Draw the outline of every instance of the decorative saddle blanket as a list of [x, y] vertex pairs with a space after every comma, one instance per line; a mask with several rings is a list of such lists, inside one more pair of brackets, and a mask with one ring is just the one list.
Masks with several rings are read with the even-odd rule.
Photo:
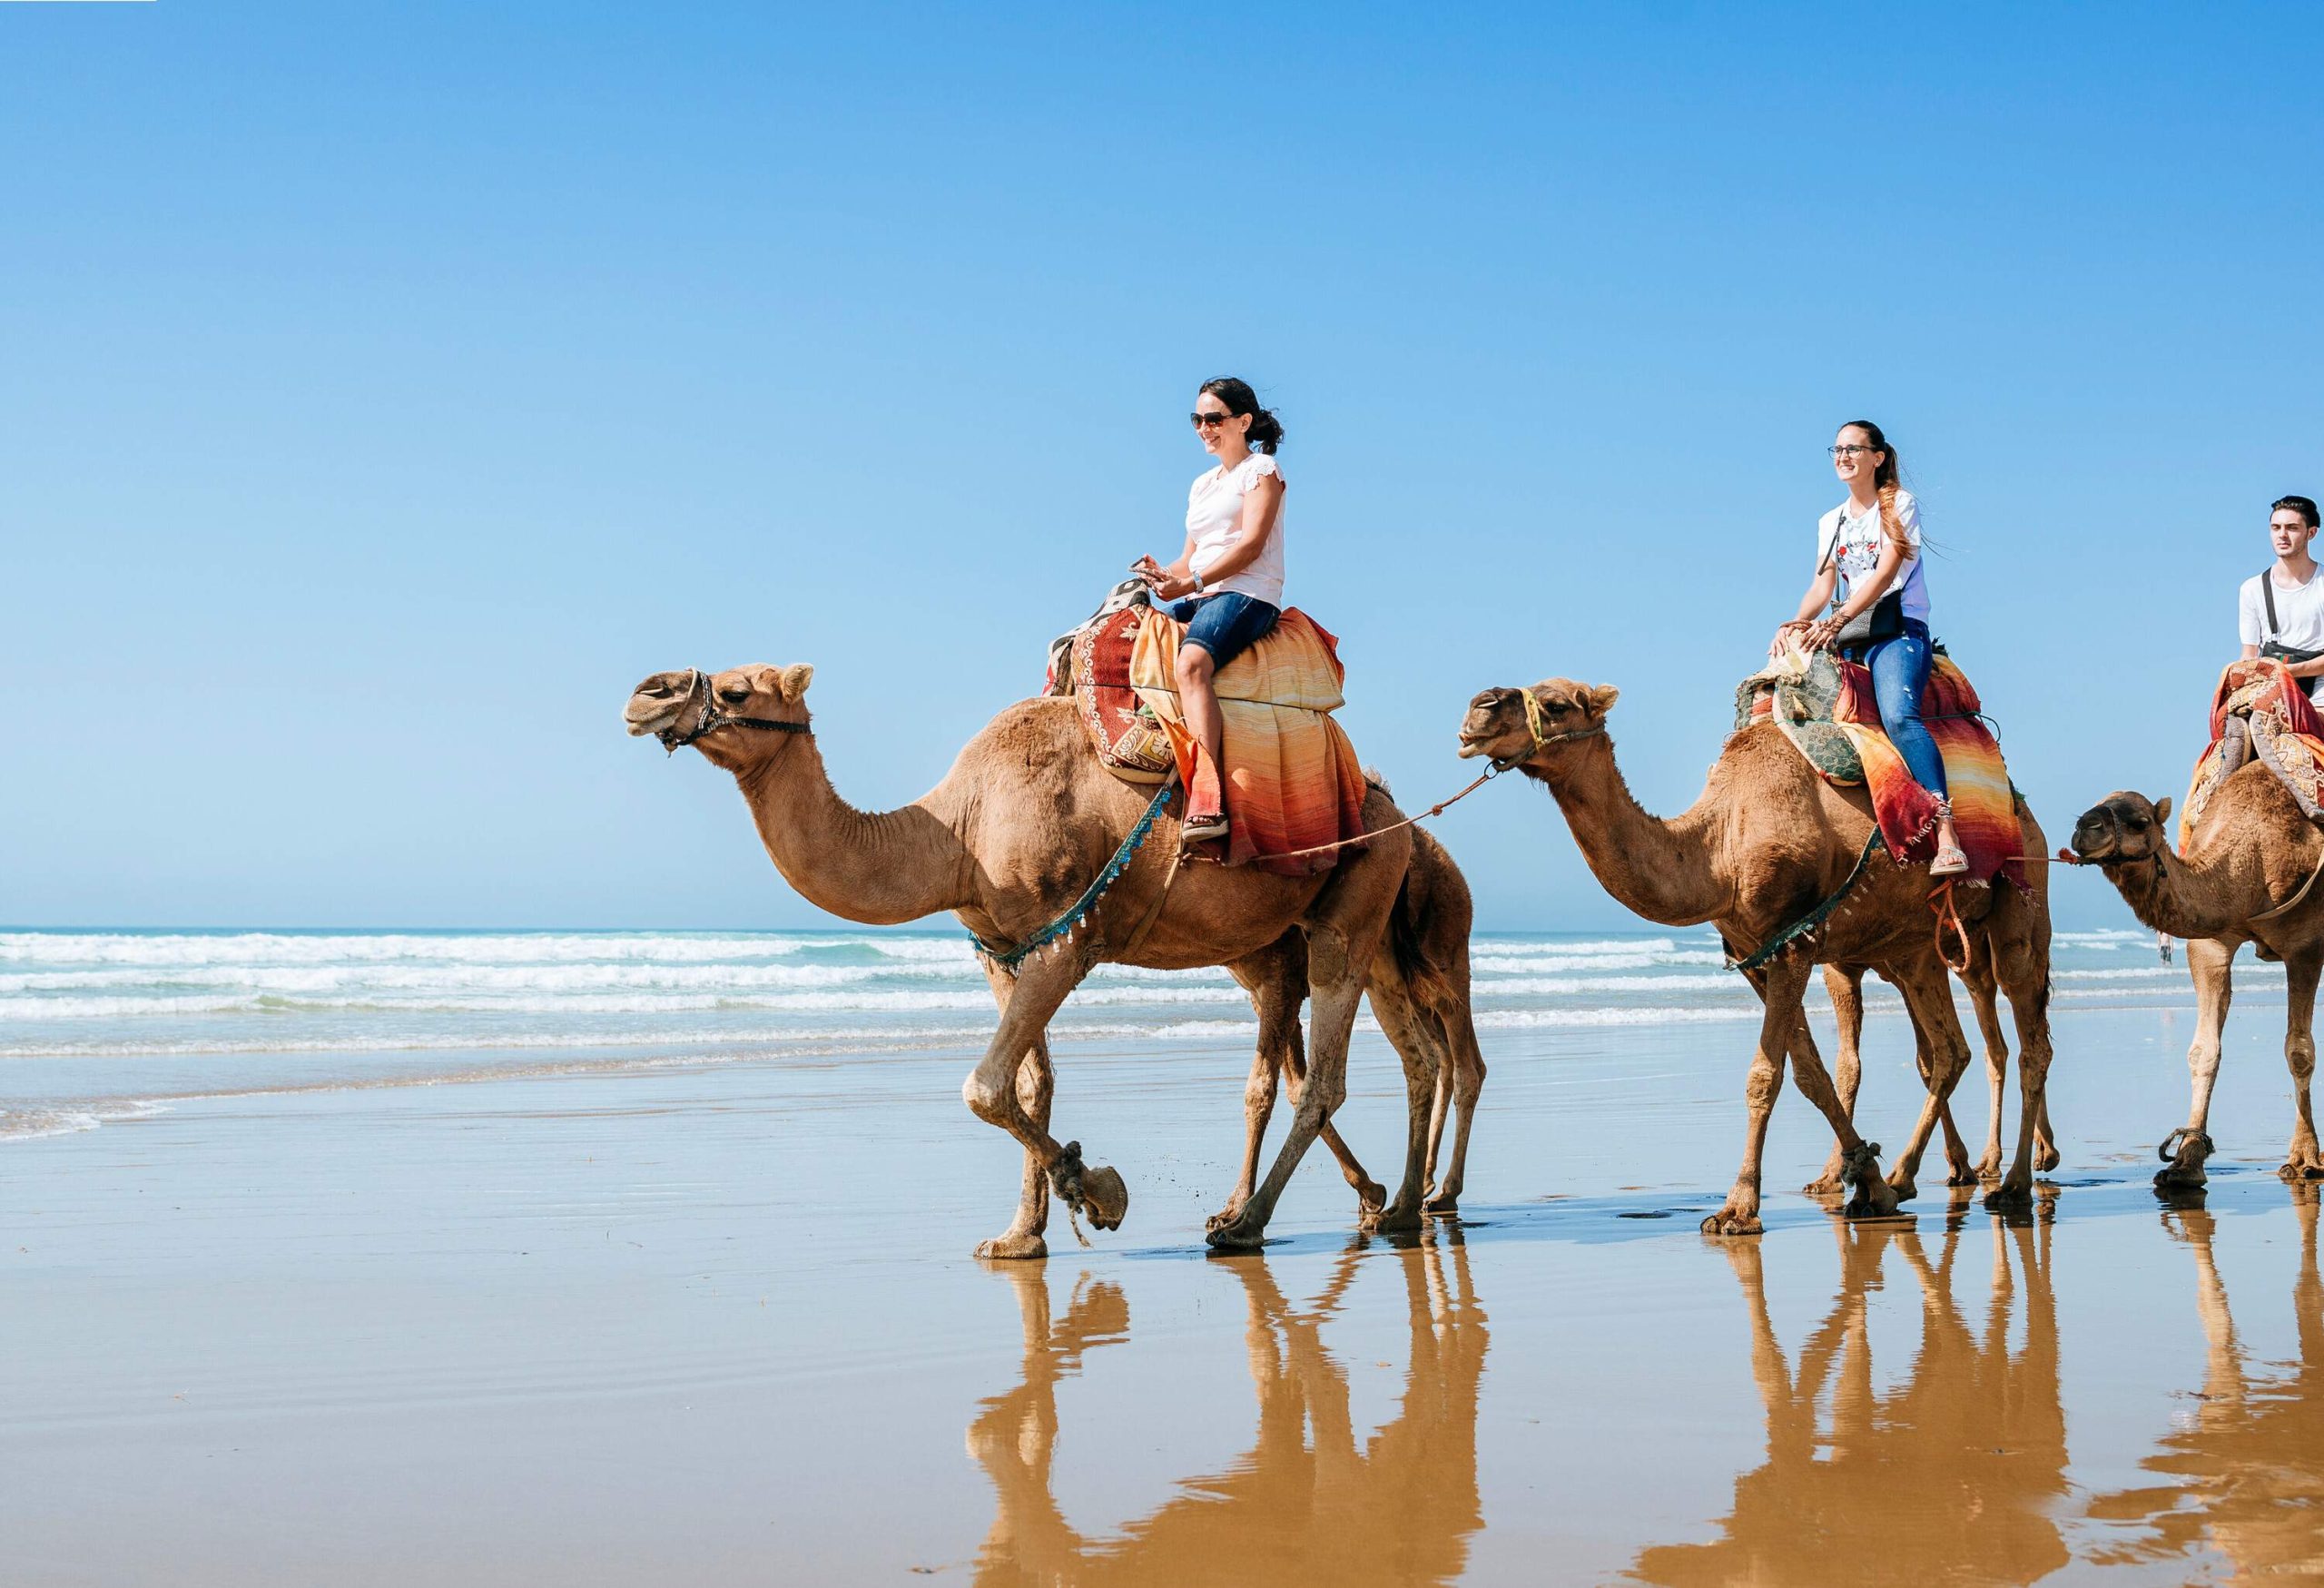
[[2319, 784], [2324, 778], [2324, 721], [2308, 697], [2301, 681], [2291, 677], [2283, 661], [2264, 657], [2230, 663], [2221, 673], [2210, 715], [2210, 741], [2195, 765], [2181, 812], [2180, 832], [2182, 847], [2219, 785], [2231, 773], [2225, 742], [2230, 719], [2242, 718], [2250, 752], [2283, 782], [2310, 820], [2324, 819], [2324, 798], [2319, 798]]
[[1219, 672], [1213, 682], [1226, 725], [1224, 777], [1203, 755], [1179, 713], [1174, 665], [1185, 626], [1140, 602], [1102, 611], [1068, 641], [1062, 677], [1053, 668], [1049, 692], [1074, 696], [1100, 761], [1128, 782], [1160, 783], [1175, 770], [1191, 791], [1218, 794], [1231, 820], [1224, 861], [1293, 875], [1312, 874], [1337, 864], [1337, 853], [1275, 858], [1361, 834], [1366, 785], [1351, 742], [1329, 714], [1344, 703], [1335, 638], [1296, 608], [1285, 609], [1274, 630]]
[[[1737, 692], [1736, 728], [1771, 719], [1817, 771], [1837, 785], [1866, 785], [1886, 851], [1898, 861], [1925, 864], [1934, 858], [1937, 800], [1915, 780], [1881, 725], [1869, 670], [1823, 651], [1810, 656], [1794, 647], [1744, 681]], [[1981, 703], [1971, 683], [1949, 656], [1937, 653], [1923, 698], [1923, 720], [1943, 757], [1956, 833], [1969, 863], [1965, 881], [1986, 882], [1998, 873], [2023, 890], [2026, 885], [2016, 796], [1997, 743], [1981, 715]]]

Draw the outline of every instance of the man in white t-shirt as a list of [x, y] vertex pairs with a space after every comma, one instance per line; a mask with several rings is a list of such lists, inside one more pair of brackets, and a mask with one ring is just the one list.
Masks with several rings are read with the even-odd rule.
[[2319, 508], [2311, 498], [2286, 495], [2272, 505], [2269, 532], [2277, 560], [2270, 569], [2245, 581], [2239, 595], [2239, 629], [2244, 660], [2266, 655], [2284, 660], [2291, 676], [2304, 681], [2313, 701], [2324, 686], [2324, 579], [2309, 549], [2319, 528]]

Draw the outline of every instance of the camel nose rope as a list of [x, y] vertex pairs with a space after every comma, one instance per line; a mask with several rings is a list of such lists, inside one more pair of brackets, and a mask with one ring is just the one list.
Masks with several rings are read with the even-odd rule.
[[[1927, 902], [1935, 916], [1935, 946], [1942, 961], [1955, 973], [1965, 972], [1970, 964], [1973, 951], [1955, 898], [1955, 880], [1948, 879], [1931, 892]], [[1946, 930], [1949, 926], [1960, 948], [1961, 957], [1957, 963], [1953, 957]]]

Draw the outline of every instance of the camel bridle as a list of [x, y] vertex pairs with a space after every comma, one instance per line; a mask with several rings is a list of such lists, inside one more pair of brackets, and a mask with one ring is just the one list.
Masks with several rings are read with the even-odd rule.
[[721, 727], [736, 726], [795, 735], [812, 735], [810, 723], [741, 716], [731, 714], [717, 704], [715, 690], [711, 686], [709, 675], [697, 668], [690, 668], [686, 697], [691, 700], [698, 688], [701, 695], [699, 713], [692, 727], [682, 732], [675, 724], [656, 732], [655, 735], [669, 753], [689, 745]]
[[1528, 728], [1532, 743], [1529, 748], [1514, 755], [1496, 760], [1492, 766], [1496, 774], [1512, 769], [1543, 749], [1557, 744], [1603, 735], [1606, 730], [1602, 721], [1582, 728], [1554, 733], [1545, 732], [1545, 719], [1541, 703], [1531, 688], [1521, 688], [1517, 691], [1523, 705]]

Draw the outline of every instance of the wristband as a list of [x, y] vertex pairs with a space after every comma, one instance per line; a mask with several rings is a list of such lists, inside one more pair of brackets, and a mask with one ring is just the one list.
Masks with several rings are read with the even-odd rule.
[[1190, 569], [1190, 578], [1192, 579], [1194, 594], [1202, 594], [1205, 588], [1205, 583], [1202, 576], [1198, 571]]

